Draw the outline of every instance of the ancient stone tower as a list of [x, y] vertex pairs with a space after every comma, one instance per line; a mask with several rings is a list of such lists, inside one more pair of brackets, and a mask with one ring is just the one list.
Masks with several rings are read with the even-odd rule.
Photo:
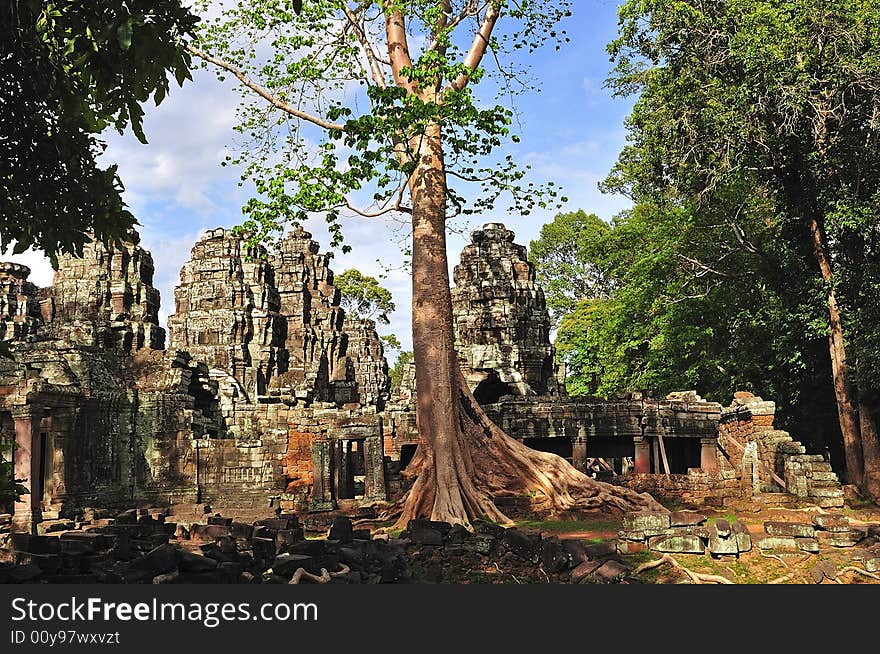
[[41, 321], [40, 309], [37, 297], [38, 290], [35, 285], [27, 281], [30, 271], [28, 267], [20, 264], [4, 262], [0, 264], [0, 339], [8, 341], [23, 339], [36, 332]]
[[51, 291], [46, 292], [42, 314], [46, 321], [55, 323], [58, 337], [69, 343], [86, 346], [99, 346], [123, 354], [131, 354], [142, 349], [164, 349], [165, 331], [158, 323], [159, 293], [153, 286], [154, 263], [151, 254], [139, 245], [139, 235], [132, 230], [127, 241], [117, 245], [105, 246], [99, 242], [91, 242], [84, 247], [83, 258], [61, 256]]
[[247, 396], [253, 398], [266, 393], [272, 378], [287, 370], [287, 354], [285, 350], [285, 322], [279, 312], [281, 305], [279, 293], [275, 285], [275, 272], [268, 262], [263, 251], [249, 251], [244, 241], [222, 227], [208, 232], [193, 248], [190, 260], [185, 263], [180, 273], [180, 284], [175, 290], [176, 313], [169, 317], [169, 347], [186, 351], [212, 368], [223, 370], [241, 384]]
[[526, 247], [513, 243], [514, 233], [499, 223], [487, 223], [482, 229], [472, 232], [471, 243], [462, 250], [460, 263], [454, 270], [453, 302], [457, 352], [462, 370], [480, 403], [490, 403], [504, 395], [519, 396], [553, 394], [558, 392], [554, 369], [554, 349], [549, 340], [550, 322], [543, 291], [536, 283], [534, 269], [527, 259]]

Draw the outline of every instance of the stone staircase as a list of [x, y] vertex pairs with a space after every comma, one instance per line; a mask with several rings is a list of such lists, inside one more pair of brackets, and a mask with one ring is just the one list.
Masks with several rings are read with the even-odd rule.
[[844, 506], [844, 494], [840, 481], [828, 462], [820, 455], [813, 455], [802, 453], [786, 456], [784, 463], [785, 479], [788, 492], [796, 496], [808, 499], [819, 506], [825, 508], [838, 508]]

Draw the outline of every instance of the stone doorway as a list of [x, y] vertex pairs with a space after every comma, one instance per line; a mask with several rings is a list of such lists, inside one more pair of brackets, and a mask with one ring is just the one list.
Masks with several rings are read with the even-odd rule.
[[497, 372], [491, 372], [487, 378], [480, 382], [474, 390], [473, 394], [478, 404], [482, 405], [493, 404], [497, 403], [501, 397], [516, 394], [511, 386], [501, 380]]

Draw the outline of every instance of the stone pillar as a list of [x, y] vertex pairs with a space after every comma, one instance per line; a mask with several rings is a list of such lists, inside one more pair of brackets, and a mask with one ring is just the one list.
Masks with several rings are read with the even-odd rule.
[[586, 468], [587, 456], [587, 439], [585, 427], [583, 425], [579, 427], [578, 434], [572, 441], [573, 464], [576, 469], [583, 472]]
[[36, 533], [36, 523], [41, 520], [42, 479], [41, 460], [41, 444], [39, 431], [41, 419], [41, 410], [30, 405], [15, 408], [13, 414], [15, 433], [14, 468], [14, 478], [24, 480], [24, 486], [30, 491], [14, 503], [13, 531], [21, 533]]
[[328, 511], [336, 508], [336, 503], [333, 496], [333, 485], [332, 472], [333, 464], [332, 441], [328, 440], [312, 442], [312, 449], [313, 483], [309, 511]]
[[713, 472], [718, 470], [717, 451], [717, 438], [713, 437], [709, 438], [701, 438], [701, 459], [700, 466], [701, 470], [708, 472]]
[[365, 479], [364, 502], [387, 500], [387, 495], [385, 479], [384, 452], [383, 437], [379, 435], [365, 438], [362, 442], [364, 459]]
[[634, 472], [638, 474], [646, 474], [650, 473], [650, 446], [646, 438], [642, 436], [633, 437], [635, 454], [634, 455]]

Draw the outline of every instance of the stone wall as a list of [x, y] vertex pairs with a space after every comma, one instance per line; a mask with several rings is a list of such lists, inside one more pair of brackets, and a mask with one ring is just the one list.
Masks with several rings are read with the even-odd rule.
[[787, 432], [774, 428], [775, 402], [765, 400], [748, 392], [737, 392], [729, 407], [724, 409], [718, 428], [719, 464], [723, 469], [735, 470], [741, 482], [742, 495], [749, 497], [766, 493], [786, 492], [800, 498], [806, 499], [824, 507], [838, 507], [843, 505], [843, 490], [829, 463], [820, 455], [808, 455], [804, 446]]

